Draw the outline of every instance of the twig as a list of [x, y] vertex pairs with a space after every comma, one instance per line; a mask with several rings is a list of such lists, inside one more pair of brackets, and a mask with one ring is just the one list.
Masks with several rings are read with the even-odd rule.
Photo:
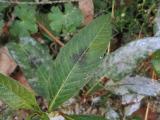
[[109, 42], [107, 51], [107, 55], [109, 55], [111, 51], [111, 42]]
[[[150, 107], [150, 103], [148, 101], [147, 106], [147, 107], [145, 115], [145, 119], [143, 120], [148, 120], [149, 109]], [[152, 75], [152, 82], [155, 78], [155, 74], [153, 70]]]
[[21, 1], [23, 2], [15, 1], [7, 1], [3, 0], [5, 1], [0, 1], [0, 3], [2, 3], [7, 4], [5, 3], [10, 4], [30, 4], [34, 5], [41, 4], [55, 4], [60, 3], [73, 2], [79, 2], [79, 0], [59, 0], [53, 1], [39, 2], [25, 2]]
[[149, 109], [150, 107], [150, 102], [149, 104], [148, 102], [146, 111], [145, 115], [145, 119], [143, 120], [148, 120]]
[[37, 23], [40, 28], [46, 33], [57, 43], [61, 46], [64, 47], [64, 44], [56, 37], [42, 24], [39, 22]]
[[113, 0], [112, 3], [112, 13], [111, 16], [113, 20], [115, 17], [115, 0]]

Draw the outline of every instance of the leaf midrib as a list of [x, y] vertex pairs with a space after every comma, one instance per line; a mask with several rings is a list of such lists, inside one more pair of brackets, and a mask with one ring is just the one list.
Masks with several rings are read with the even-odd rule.
[[70, 75], [75, 68], [78, 63], [82, 58], [83, 55], [87, 52], [90, 47], [91, 45], [92, 47], [92, 45], [96, 39], [99, 34], [105, 26], [107, 23], [106, 23], [104, 24], [103, 24], [101, 28], [97, 34], [96, 35], [94, 39], [91, 43], [90, 45], [89, 43], [89, 46], [83, 53], [77, 61], [73, 66], [71, 70], [64, 81], [63, 81], [61, 86], [54, 98], [51, 102], [51, 105], [50, 103], [48, 111], [51, 112], [52, 108], [52, 107], [54, 104], [58, 96], [62, 90]]

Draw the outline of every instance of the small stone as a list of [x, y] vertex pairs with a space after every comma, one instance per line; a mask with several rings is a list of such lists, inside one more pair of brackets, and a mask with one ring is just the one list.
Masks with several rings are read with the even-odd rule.
[[91, 113], [93, 114], [97, 114], [97, 109], [93, 109]]
[[51, 120], [64, 120], [66, 119], [62, 116], [60, 115], [58, 116], [56, 116], [49, 119]]
[[75, 112], [76, 114], [80, 114], [80, 107], [78, 103], [76, 103], [75, 108]]
[[90, 114], [92, 110], [92, 107], [89, 107], [85, 113], [86, 114]]

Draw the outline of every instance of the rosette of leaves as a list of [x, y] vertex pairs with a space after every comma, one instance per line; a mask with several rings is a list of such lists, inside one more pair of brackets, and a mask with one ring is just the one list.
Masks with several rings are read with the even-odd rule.
[[[12, 56], [25, 74], [28, 81], [37, 94], [45, 98], [48, 105], [47, 107], [48, 109], [46, 113], [42, 112], [37, 105], [35, 101], [35, 94], [25, 89], [23, 85], [21, 85], [16, 81], [1, 74], [0, 75], [0, 99], [13, 108], [18, 109], [22, 108], [23, 109], [31, 110], [34, 115], [40, 116], [39, 120], [48, 120], [51, 113], [58, 109], [63, 103], [79, 93], [79, 90], [85, 86], [89, 81], [88, 77], [97, 67], [101, 61], [101, 56], [103, 56], [105, 52], [111, 37], [112, 32], [111, 23], [109, 15], [105, 15], [96, 19], [89, 25], [84, 28], [77, 34], [62, 48], [55, 61], [53, 61], [46, 50], [42, 50], [45, 48], [31, 38], [27, 37], [20, 39], [20, 43], [9, 43], [8, 48]], [[106, 120], [102, 117], [96, 116], [81, 116], [75, 115], [71, 116], [67, 115], [62, 116], [67, 120]], [[32, 116], [27, 119], [32, 119]], [[55, 119], [56, 116], [53, 116], [53, 119]]]
[[34, 6], [22, 5], [17, 5], [15, 8], [14, 12], [12, 13], [14, 14], [16, 18], [11, 27], [10, 31], [13, 36], [17, 36], [21, 37], [24, 36], [22, 37], [29, 36], [31, 34], [36, 33], [38, 30], [36, 22], [36, 15], [35, 17], [36, 13], [35, 8]]
[[53, 6], [51, 10], [51, 13], [48, 14], [48, 17], [51, 22], [50, 25], [51, 28], [54, 32], [59, 33], [62, 31], [64, 33], [69, 32], [67, 33], [72, 32], [74, 32], [79, 25], [80, 27], [81, 21], [82, 23], [83, 17], [81, 11], [77, 8], [75, 7], [71, 4], [65, 4], [65, 10], [66, 11], [62, 12], [59, 7], [57, 7]]

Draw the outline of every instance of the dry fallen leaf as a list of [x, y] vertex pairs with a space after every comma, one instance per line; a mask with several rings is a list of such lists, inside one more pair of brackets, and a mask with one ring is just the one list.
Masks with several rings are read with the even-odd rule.
[[26, 78], [20, 68], [16, 73], [11, 75], [12, 78], [18, 81], [23, 85], [30, 90], [32, 90], [32, 89], [28, 82]]
[[93, 19], [94, 15], [94, 8], [93, 1], [91, 0], [79, 0], [79, 7], [82, 12], [82, 13], [84, 16], [84, 20], [83, 24], [86, 25], [90, 23]]
[[0, 72], [4, 74], [9, 75], [14, 71], [17, 65], [16, 64], [9, 54], [8, 49], [6, 47], [2, 47], [1, 49], [0, 47]]
[[10, 76], [11, 74], [11, 78], [12, 77], [28, 88], [31, 89], [24, 75], [23, 75], [22, 71], [19, 71], [13, 75], [13, 73], [14, 73], [17, 66], [17, 65], [10, 55], [8, 49], [6, 47], [2, 47], [1, 49], [0, 47], [0, 73]]

